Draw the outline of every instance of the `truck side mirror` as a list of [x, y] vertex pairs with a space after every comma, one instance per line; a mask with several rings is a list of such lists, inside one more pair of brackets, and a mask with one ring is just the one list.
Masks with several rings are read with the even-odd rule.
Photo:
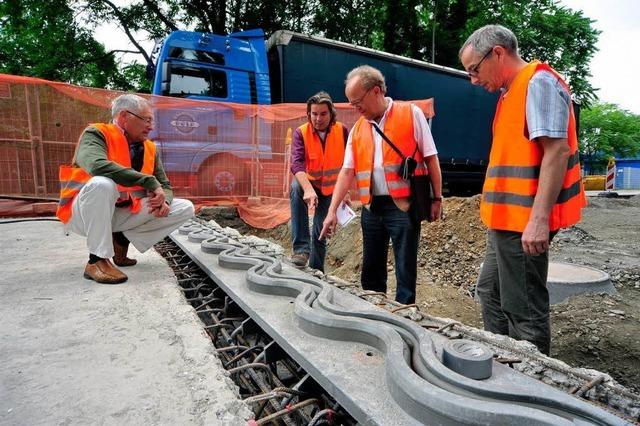
[[161, 66], [161, 94], [168, 96], [170, 93], [170, 83], [171, 77], [170, 73], [171, 67], [169, 61], [164, 61]]
[[162, 76], [161, 80], [164, 84], [170, 82], [170, 71], [171, 67], [169, 61], [164, 61], [162, 64]]

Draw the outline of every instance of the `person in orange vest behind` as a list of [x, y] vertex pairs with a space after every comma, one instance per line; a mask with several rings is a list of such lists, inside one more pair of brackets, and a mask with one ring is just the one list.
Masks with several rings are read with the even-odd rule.
[[363, 206], [361, 217], [363, 241], [363, 257], [361, 283], [363, 289], [387, 293], [387, 262], [389, 238], [393, 246], [397, 284], [396, 301], [405, 304], [414, 303], [416, 295], [417, 255], [421, 224], [413, 222], [409, 213], [411, 192], [410, 181], [401, 177], [398, 172], [403, 158], [382, 138], [381, 131], [406, 156], [412, 155], [417, 162], [415, 173], [430, 175], [433, 194], [430, 216], [432, 221], [441, 217], [441, 173], [436, 148], [426, 119], [422, 111], [414, 104], [397, 102], [386, 96], [386, 85], [384, 77], [380, 71], [368, 65], [363, 65], [352, 70], [347, 74], [345, 93], [350, 103], [361, 115], [349, 134], [344, 161], [321, 234], [321, 239], [334, 234], [337, 222], [336, 212], [342, 198], [356, 178], [359, 196]]
[[127, 276], [114, 265], [124, 267], [136, 265], [137, 261], [127, 256], [130, 241], [140, 253], [147, 250], [194, 215], [194, 208], [191, 201], [173, 198], [171, 186], [162, 166], [159, 152], [148, 136], [153, 127], [153, 115], [151, 107], [144, 98], [131, 94], [124, 94], [113, 100], [111, 108], [113, 123], [95, 123], [88, 126], [82, 134], [77, 145], [72, 165], [60, 167], [60, 200], [56, 214], [68, 230], [86, 237], [89, 259], [84, 271], [84, 277], [105, 284], [118, 284], [127, 280]]
[[546, 286], [548, 267], [548, 252], [550, 241], [559, 229], [579, 222], [586, 200], [581, 181], [576, 126], [569, 88], [557, 72], [547, 65], [537, 61], [526, 62], [519, 56], [517, 39], [511, 30], [499, 25], [488, 25], [475, 31], [460, 48], [459, 57], [473, 84], [481, 86], [489, 92], [502, 91], [494, 118], [492, 147], [481, 200], [480, 215], [488, 230], [486, 255], [477, 283], [476, 292], [481, 304], [485, 330], [534, 343], [542, 353], [550, 354], [549, 298]]
[[[291, 154], [291, 171], [294, 177], [290, 191], [291, 220], [293, 253], [291, 259], [295, 266], [304, 267], [309, 260], [309, 267], [323, 271], [326, 252], [326, 241], [318, 239], [331, 199], [337, 177], [343, 162], [348, 130], [342, 123], [336, 121], [336, 111], [331, 98], [326, 92], [322, 91], [310, 97], [307, 102], [307, 114], [308, 122], [297, 128], [293, 136]], [[315, 209], [310, 242], [308, 209]], [[344, 201], [351, 203], [348, 192]]]

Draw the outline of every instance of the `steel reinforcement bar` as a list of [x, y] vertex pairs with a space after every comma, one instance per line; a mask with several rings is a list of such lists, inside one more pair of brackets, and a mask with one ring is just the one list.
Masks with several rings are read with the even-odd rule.
[[396, 425], [429, 424], [455, 425], [464, 424], [570, 425], [575, 424], [616, 425], [628, 424], [625, 420], [597, 407], [542, 383], [493, 360], [493, 354], [484, 344], [463, 340], [449, 340], [442, 335], [425, 329], [411, 321], [374, 306], [313, 276], [284, 265], [273, 257], [259, 253], [215, 230], [196, 222], [190, 222], [171, 235], [171, 239], [261, 328], [353, 417], [362, 424]]
[[175, 274], [186, 299], [195, 309], [214, 345], [219, 358], [238, 387], [240, 395], [254, 413], [254, 419], [249, 421], [249, 425], [281, 424], [294, 426], [301, 425], [316, 426], [326, 424], [352, 426], [357, 422], [297, 364], [227, 295], [211, 279], [192, 259], [171, 240], [169, 239], [155, 245], [156, 250], [165, 258]]

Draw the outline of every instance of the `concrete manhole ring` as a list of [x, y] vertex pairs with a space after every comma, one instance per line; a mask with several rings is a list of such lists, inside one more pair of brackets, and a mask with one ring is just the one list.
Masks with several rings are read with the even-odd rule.
[[613, 294], [616, 292], [608, 273], [591, 267], [560, 262], [550, 262], [547, 283], [547, 287], [551, 304], [555, 304], [561, 302], [571, 296], [586, 293], [604, 293]]

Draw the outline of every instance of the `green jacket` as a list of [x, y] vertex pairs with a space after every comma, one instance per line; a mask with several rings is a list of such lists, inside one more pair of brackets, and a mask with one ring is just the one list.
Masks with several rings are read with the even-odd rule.
[[159, 150], [156, 150], [155, 159], [155, 167], [153, 175], [147, 175], [139, 172], [131, 168], [126, 168], [114, 162], [107, 159], [107, 148], [106, 141], [102, 133], [94, 127], [89, 126], [82, 135], [79, 142], [75, 157], [75, 165], [80, 167], [93, 176], [103, 176], [111, 179], [117, 184], [129, 187], [132, 186], [140, 186], [149, 191], [153, 191], [161, 186], [164, 190], [167, 202], [170, 204], [173, 198], [173, 191], [165, 172], [160, 157]]

